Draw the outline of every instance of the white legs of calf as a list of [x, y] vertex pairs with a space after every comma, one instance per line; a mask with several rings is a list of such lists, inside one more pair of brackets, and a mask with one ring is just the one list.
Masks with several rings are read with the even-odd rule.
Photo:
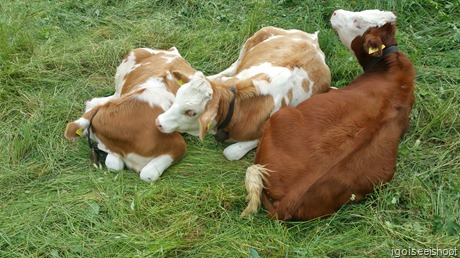
[[119, 155], [110, 153], [108, 153], [106, 157], [105, 164], [108, 169], [118, 171], [123, 169], [124, 168], [124, 164], [122, 159]]
[[223, 153], [225, 157], [229, 160], [239, 160], [251, 150], [257, 147], [259, 142], [259, 140], [254, 140], [252, 141], [238, 142], [230, 145], [224, 149]]
[[[172, 165], [174, 159], [169, 155], [161, 155], [147, 162], [147, 163], [140, 171], [140, 178], [147, 182], [152, 182], [157, 180], [168, 167]], [[124, 162], [121, 156], [117, 154], [112, 153], [108, 153], [105, 162], [106, 167], [110, 170], [119, 171], [124, 168]], [[129, 157], [132, 159], [124, 160], [129, 163], [127, 163], [127, 167], [139, 171], [138, 169], [143, 166], [140, 164], [144, 164], [142, 160], [147, 158], [137, 158], [133, 160], [132, 156]]]
[[[173, 158], [169, 155], [163, 155], [159, 156], [147, 162], [147, 161], [145, 157], [130, 157], [124, 161], [120, 155], [113, 153], [108, 153], [105, 162], [106, 167], [110, 170], [118, 171], [123, 169], [126, 161], [127, 167], [138, 171], [143, 166], [139, 164], [145, 164], [144, 162], [148, 163], [140, 170], [140, 178], [144, 181], [148, 182], [152, 182], [157, 180], [167, 168], [171, 166], [173, 162]], [[230, 145], [224, 149], [223, 153], [225, 157], [229, 160], [239, 160], [251, 150], [258, 146], [259, 140], [254, 140], [252, 141], [238, 142]], [[146, 161], [141, 161], [144, 159]]]
[[169, 155], [161, 155], [151, 160], [140, 172], [140, 178], [145, 181], [147, 182], [151, 182], [157, 180], [161, 175], [168, 167], [172, 165], [173, 161], [173, 158]]

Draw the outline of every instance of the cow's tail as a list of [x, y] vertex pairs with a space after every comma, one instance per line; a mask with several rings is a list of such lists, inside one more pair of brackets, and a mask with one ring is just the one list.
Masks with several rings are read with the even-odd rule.
[[244, 217], [251, 213], [255, 213], [260, 205], [261, 201], [262, 193], [264, 186], [265, 177], [269, 175], [270, 170], [259, 164], [255, 164], [247, 168], [245, 179], [245, 186], [248, 193], [246, 199], [248, 202], [248, 204], [244, 211], [241, 213], [241, 217]]

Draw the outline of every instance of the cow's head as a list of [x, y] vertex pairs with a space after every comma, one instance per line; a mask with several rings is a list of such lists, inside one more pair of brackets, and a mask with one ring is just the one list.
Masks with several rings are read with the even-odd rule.
[[171, 133], [175, 131], [183, 133], [187, 133], [195, 136], [199, 136], [203, 139], [209, 127], [210, 123], [217, 113], [218, 101], [214, 97], [213, 101], [213, 90], [211, 84], [201, 72], [196, 72], [188, 83], [181, 86], [177, 92], [176, 97], [171, 107], [157, 118], [156, 124], [160, 131], [167, 133]]
[[[376, 27], [381, 27], [388, 23], [394, 24], [396, 20], [396, 17], [394, 13], [386, 11], [374, 10], [367, 10], [359, 12], [354, 12], [342, 10], [335, 10], [331, 17], [331, 24], [334, 30], [336, 30], [342, 42], [349, 50], [353, 52], [352, 45], [352, 41], [357, 37], [362, 35], [371, 28]], [[372, 39], [370, 37], [367, 41], [369, 54], [377, 53], [376, 55], [380, 54], [383, 47], [381, 41], [379, 44], [378, 39]]]

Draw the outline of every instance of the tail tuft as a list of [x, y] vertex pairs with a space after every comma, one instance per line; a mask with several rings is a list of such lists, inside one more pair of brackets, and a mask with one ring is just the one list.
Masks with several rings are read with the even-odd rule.
[[265, 180], [265, 176], [269, 175], [269, 172], [273, 172], [268, 169], [263, 165], [255, 164], [247, 168], [245, 180], [245, 186], [248, 193], [246, 199], [248, 202], [248, 204], [244, 211], [242, 212], [240, 217], [244, 217], [251, 213], [255, 213], [260, 205], [261, 201], [261, 197], [262, 191], [264, 187], [263, 183], [266, 179]]

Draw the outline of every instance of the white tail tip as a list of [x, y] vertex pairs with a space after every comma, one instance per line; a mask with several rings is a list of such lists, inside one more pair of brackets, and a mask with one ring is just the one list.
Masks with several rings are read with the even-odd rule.
[[248, 204], [244, 211], [241, 213], [240, 217], [244, 217], [251, 213], [255, 213], [260, 205], [261, 201], [261, 197], [262, 191], [264, 187], [263, 183], [265, 180], [265, 176], [269, 175], [269, 172], [273, 172], [268, 169], [263, 165], [255, 164], [247, 168], [245, 180], [245, 186], [248, 193], [246, 199], [248, 202]]

